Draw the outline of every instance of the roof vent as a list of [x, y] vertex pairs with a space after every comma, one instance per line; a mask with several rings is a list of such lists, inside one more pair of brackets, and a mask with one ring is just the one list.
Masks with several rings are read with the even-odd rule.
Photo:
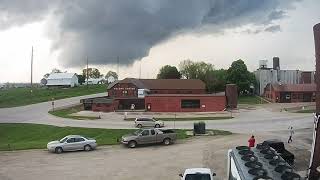
[[257, 176], [266, 176], [267, 175], [267, 171], [265, 169], [261, 168], [252, 168], [254, 169], [250, 169], [248, 172], [249, 174]]
[[255, 153], [253, 151], [247, 150], [240, 150], [239, 153], [241, 155], [252, 155]]
[[301, 179], [300, 175], [297, 174], [292, 172], [285, 172], [281, 177], [282, 180], [300, 180]]

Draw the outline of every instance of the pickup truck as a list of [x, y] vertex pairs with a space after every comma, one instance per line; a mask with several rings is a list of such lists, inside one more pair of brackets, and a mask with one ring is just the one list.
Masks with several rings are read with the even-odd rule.
[[168, 145], [172, 143], [177, 139], [177, 135], [173, 130], [169, 130], [157, 129], [152, 128], [150, 129], [140, 129], [135, 132], [134, 133], [122, 136], [121, 141], [121, 143], [126, 145], [131, 148], [135, 148], [137, 145], [148, 144], [163, 143], [164, 145]]
[[267, 140], [263, 142], [263, 144], [268, 145], [279, 153], [280, 155], [288, 164], [293, 165], [294, 163], [294, 158], [295, 160], [294, 154], [293, 154], [285, 149], [284, 143], [282, 141], [278, 140]]

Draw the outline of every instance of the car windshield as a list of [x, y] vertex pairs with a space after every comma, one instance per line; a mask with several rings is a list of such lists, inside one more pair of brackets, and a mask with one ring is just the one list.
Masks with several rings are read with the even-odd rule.
[[140, 129], [138, 130], [132, 134], [137, 135], [142, 134], [140, 133], [144, 130], [142, 129]]
[[63, 143], [69, 138], [65, 137], [61, 139], [60, 142], [61, 143]]
[[185, 180], [211, 180], [210, 177], [210, 175], [208, 174], [188, 174], [187, 176], [186, 174]]

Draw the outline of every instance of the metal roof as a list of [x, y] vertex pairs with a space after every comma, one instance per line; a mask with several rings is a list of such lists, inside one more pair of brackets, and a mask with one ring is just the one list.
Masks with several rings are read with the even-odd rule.
[[75, 75], [77, 74], [73, 73], [51, 73], [47, 79], [47, 80], [54, 79], [70, 79]]
[[108, 88], [109, 89], [119, 83], [130, 83], [134, 84], [137, 88], [142, 89], [151, 89], [149, 90], [155, 89], [159, 90], [160, 89], [166, 89], [164, 90], [173, 89], [179, 89], [177, 90], [185, 89], [192, 90], [197, 89], [205, 90], [205, 85], [201, 80], [197, 79], [139, 79], [131, 78], [127, 78], [120, 81], [115, 82], [109, 85]]

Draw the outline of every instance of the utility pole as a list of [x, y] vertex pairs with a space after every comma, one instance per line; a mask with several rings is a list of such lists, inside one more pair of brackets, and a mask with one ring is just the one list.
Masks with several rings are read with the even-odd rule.
[[86, 77], [87, 83], [86, 84], [88, 89], [88, 74], [89, 76], [88, 69], [88, 55], [87, 57], [87, 61], [86, 65], [87, 63], [86, 72]]
[[33, 45], [32, 47], [31, 60], [31, 91], [32, 93], [33, 83]]
[[318, 24], [317, 24], [313, 27], [315, 44], [316, 64], [316, 73], [315, 77], [316, 87], [316, 115], [314, 124], [315, 124], [313, 144], [312, 145], [313, 150], [312, 148], [310, 163], [310, 169], [308, 179], [311, 180], [318, 180], [320, 176], [320, 124], [319, 120], [320, 114], [320, 67], [320, 23]]
[[141, 62], [140, 60], [140, 64], [139, 75], [139, 79], [141, 79]]

